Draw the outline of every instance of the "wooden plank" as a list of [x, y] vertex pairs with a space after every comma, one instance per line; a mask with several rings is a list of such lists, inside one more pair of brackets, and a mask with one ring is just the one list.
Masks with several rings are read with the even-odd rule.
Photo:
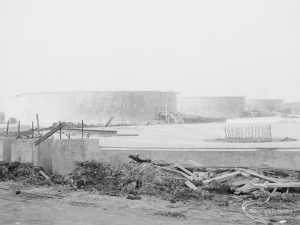
[[104, 127], [108, 127], [110, 123], [111, 123], [114, 118], [112, 115], [109, 120], [107, 122]]
[[171, 172], [177, 173], [183, 176], [189, 180], [191, 180], [192, 182], [193, 178], [184, 173], [177, 170], [165, 167], [156, 166], [163, 170], [170, 172]]
[[300, 182], [289, 182], [285, 183], [268, 183], [252, 184], [252, 185], [257, 188], [285, 188], [300, 187]]
[[[115, 130], [104, 130], [88, 129], [83, 129], [83, 132], [98, 133], [111, 134], [115, 134], [118, 132]], [[73, 131], [82, 132], [82, 128], [65, 128], [62, 130]]]
[[40, 135], [40, 129], [39, 122], [39, 118], [38, 114], [36, 114], [37, 126], [37, 131]]
[[45, 179], [50, 180], [50, 177], [46, 175], [43, 171], [40, 170], [39, 172]]
[[280, 182], [280, 180], [275, 178], [265, 176], [254, 171], [246, 169], [236, 169], [239, 170], [241, 172], [247, 173], [253, 176], [261, 178], [265, 180], [267, 180], [271, 182], [278, 183], [276, 182]]
[[194, 190], [198, 190], [198, 188], [189, 180], [188, 179], [185, 183], [190, 189]]
[[253, 179], [247, 183], [242, 187], [238, 188], [235, 190], [235, 194], [246, 193], [248, 193], [257, 189], [259, 188], [253, 186], [252, 184], [254, 184], [260, 181], [260, 179], [259, 178], [255, 178]]
[[36, 146], [37, 145], [40, 144], [40, 143], [48, 138], [58, 131], [63, 127], [66, 125], [63, 123], [62, 124], [56, 127], [41, 137], [34, 142]]
[[193, 173], [192, 172], [188, 170], [176, 163], [174, 166], [175, 167], [179, 168], [181, 170], [187, 174], [187, 175], [192, 176], [193, 176]]
[[236, 177], [237, 176], [241, 174], [241, 172], [240, 171], [236, 171], [228, 174], [226, 174], [219, 176], [217, 176], [213, 178], [209, 179], [203, 181], [203, 184], [208, 184], [214, 181], [221, 182], [223, 182]]

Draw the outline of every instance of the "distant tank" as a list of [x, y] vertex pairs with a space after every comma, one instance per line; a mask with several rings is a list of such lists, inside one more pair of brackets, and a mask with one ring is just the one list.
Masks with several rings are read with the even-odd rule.
[[178, 97], [178, 112], [185, 114], [202, 117], [209, 118], [233, 118], [241, 116], [245, 109], [245, 97], [228, 97]]
[[30, 123], [35, 120], [35, 115], [39, 113], [40, 122], [50, 124], [58, 121], [75, 122], [79, 122], [83, 119], [85, 124], [94, 124], [105, 123], [112, 115], [114, 118], [113, 122], [120, 122], [124, 121], [135, 122], [140, 122], [158, 119], [161, 112], [165, 112], [166, 106], [168, 112], [172, 112], [176, 113], [177, 107], [177, 100], [176, 102], [177, 93], [173, 92], [147, 91], [89, 91], [85, 92], [57, 92], [41, 93], [23, 94], [17, 96], [17, 109], [18, 115], [15, 116], [23, 123]]
[[247, 111], [259, 111], [259, 112], [267, 114], [272, 113], [281, 112], [283, 109], [283, 100], [279, 99], [246, 99], [246, 107]]
[[4, 112], [0, 112], [0, 124], [6, 123], [5, 122], [5, 113]]

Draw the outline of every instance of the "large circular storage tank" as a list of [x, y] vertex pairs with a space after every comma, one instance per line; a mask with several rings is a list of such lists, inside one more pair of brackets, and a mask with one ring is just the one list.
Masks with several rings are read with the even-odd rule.
[[76, 122], [84, 121], [84, 123], [91, 124], [105, 123], [112, 115], [114, 117], [114, 121], [122, 121], [139, 122], [157, 119], [160, 112], [164, 112], [167, 104], [168, 112], [176, 112], [177, 106], [176, 92], [141, 91], [104, 91], [102, 92], [63, 92], [41, 93], [25, 94], [17, 96], [18, 119], [20, 119], [22, 123], [28, 123], [35, 120], [35, 115], [39, 113], [40, 121], [41, 123], [50, 124], [57, 121]]
[[268, 113], [275, 112], [279, 112], [282, 110], [283, 106], [283, 100], [279, 99], [246, 99], [246, 107], [248, 111], [258, 111]]
[[209, 118], [231, 118], [238, 117], [242, 114], [245, 109], [245, 97], [181, 97], [177, 99], [178, 105], [178, 112], [186, 114], [204, 117]]

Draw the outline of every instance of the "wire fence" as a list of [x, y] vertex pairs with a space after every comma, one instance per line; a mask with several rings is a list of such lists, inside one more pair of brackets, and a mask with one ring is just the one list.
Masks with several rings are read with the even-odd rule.
[[272, 141], [272, 128], [270, 124], [255, 124], [257, 125], [237, 126], [227, 125], [225, 128], [225, 139], [229, 141], [237, 141], [258, 142], [267, 142]]

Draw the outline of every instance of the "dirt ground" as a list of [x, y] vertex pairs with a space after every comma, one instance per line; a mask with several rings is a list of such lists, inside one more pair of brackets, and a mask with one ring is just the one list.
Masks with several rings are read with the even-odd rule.
[[[255, 224], [241, 212], [241, 204], [233, 200], [229, 202], [228, 206], [222, 206], [210, 201], [192, 202], [180, 202], [172, 203], [169, 201], [157, 198], [143, 196], [141, 200], [129, 200], [124, 196], [114, 196], [100, 195], [97, 193], [82, 191], [72, 191], [63, 186], [50, 187], [28, 188], [23, 192], [24, 187], [19, 195], [15, 191], [0, 189], [0, 218], [1, 224], [14, 225], [81, 225], [115, 224], [113, 225], [142, 224], [181, 225], [190, 225], [194, 224], [201, 225], [217, 225], [222, 224], [226, 225], [245, 224]], [[11, 183], [1, 182], [0, 187], [6, 187], [18, 189], [17, 185]], [[50, 195], [55, 197], [51, 198], [41, 197], [29, 194], [27, 193], [37, 193]]]

